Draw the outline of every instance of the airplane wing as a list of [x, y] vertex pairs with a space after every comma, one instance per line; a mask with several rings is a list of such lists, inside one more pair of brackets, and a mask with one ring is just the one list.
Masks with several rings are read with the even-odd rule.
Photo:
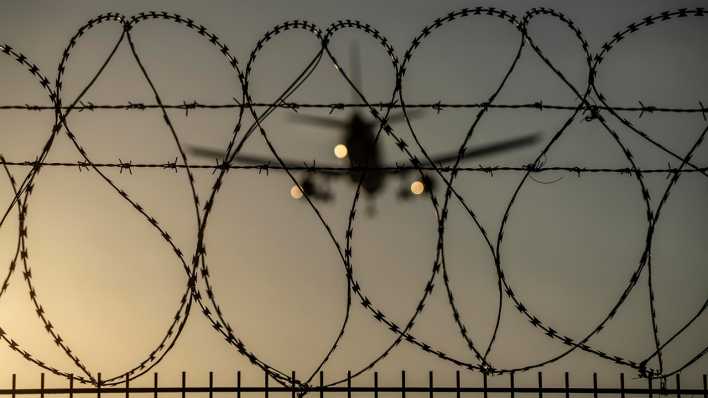
[[[518, 137], [480, 146], [475, 148], [469, 149], [464, 153], [461, 159], [476, 158], [529, 146], [539, 141], [541, 134], [537, 132]], [[454, 162], [458, 156], [458, 152], [436, 156], [431, 160], [437, 165]], [[426, 162], [421, 162], [426, 166], [430, 166], [430, 163]]]
[[[306, 124], [339, 129], [346, 129], [349, 125], [349, 121], [334, 118], [326, 116], [321, 116], [306, 114], [299, 114], [290, 114], [290, 118], [298, 122]], [[389, 115], [388, 123], [396, 123], [405, 120], [403, 112], [394, 112]], [[412, 109], [407, 112], [409, 119], [417, 118], [425, 112], [421, 109]], [[367, 121], [367, 124], [373, 128], [378, 126], [378, 120]]]
[[[268, 158], [249, 155], [238, 154], [232, 163], [237, 164], [262, 165], [270, 164], [272, 166], [280, 166], [277, 160], [273, 158]], [[190, 146], [188, 150], [192, 154], [201, 157], [223, 160], [225, 154], [223, 150], [200, 146]], [[281, 158], [286, 168], [301, 168], [304, 166], [311, 166], [311, 164], [307, 164], [303, 161], [296, 161], [284, 159]], [[318, 173], [336, 176], [346, 175], [346, 171], [339, 172], [331, 170], [318, 170]], [[341, 167], [340, 165], [324, 164], [317, 164], [317, 167], [331, 168], [335, 169]], [[272, 171], [284, 171], [284, 169], [272, 169]]]
[[311, 115], [307, 114], [301, 114], [300, 113], [289, 115], [293, 120], [307, 124], [340, 129], [346, 128], [348, 126], [348, 122], [344, 120], [336, 119], [331, 117]]
[[[531, 145], [535, 143], [539, 140], [541, 133], [534, 133], [481, 146], [468, 150], [461, 156], [461, 159], [476, 157], [480, 157], [500, 152], [507, 151]], [[432, 176], [425, 172], [421, 178], [417, 179], [411, 184], [410, 188], [403, 187], [399, 190], [398, 195], [399, 199], [408, 199], [416, 196], [420, 196], [424, 191], [433, 191], [435, 188], [435, 179], [430, 177]], [[458, 157], [458, 153], [443, 154], [432, 159], [432, 163], [437, 166], [456, 161]], [[421, 162], [423, 167], [431, 166], [431, 163], [425, 162]]]
[[[389, 114], [388, 123], [396, 123], [405, 120], [404, 112], [400, 111], [396, 111]], [[420, 117], [424, 113], [424, 109], [414, 108], [407, 111], [408, 118], [412, 120], [412, 119]], [[379, 123], [377, 119], [371, 122], [371, 126], [378, 126]]]
[[[462, 159], [475, 158], [529, 146], [537, 142], [540, 137], [541, 133], [533, 133], [485, 145], [468, 150], [462, 157]], [[238, 154], [233, 163], [238, 164], [264, 165], [269, 164], [277, 166], [278, 162], [274, 159], [249, 155]], [[200, 146], [189, 146], [189, 152], [194, 155], [212, 159], [223, 159], [225, 154], [223, 150]], [[456, 152], [437, 156], [431, 160], [437, 165], [453, 162], [457, 159], [458, 155]], [[286, 168], [309, 166], [303, 161], [295, 161], [286, 159], [282, 159]], [[334, 176], [343, 176], [347, 175], [346, 170], [337, 171], [333, 170], [318, 170], [318, 173]], [[326, 164], [317, 164], [318, 167], [335, 169], [341, 167], [340, 165]], [[394, 169], [397, 165], [391, 164], [383, 167]], [[430, 166], [430, 163], [423, 162], [423, 166]], [[283, 169], [272, 169], [276, 171], [283, 171]]]

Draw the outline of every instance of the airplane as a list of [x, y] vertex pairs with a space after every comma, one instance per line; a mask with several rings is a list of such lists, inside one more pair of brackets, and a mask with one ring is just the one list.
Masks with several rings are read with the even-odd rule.
[[[331, 124], [344, 129], [345, 133], [344, 142], [333, 147], [334, 157], [348, 160], [350, 167], [364, 167], [368, 162], [367, 171], [362, 184], [362, 189], [373, 198], [383, 188], [386, 176], [396, 174], [405, 178], [408, 170], [404, 171], [393, 170], [409, 162], [386, 163], [382, 162], [379, 149], [374, 143], [374, 127], [378, 122], [365, 120], [358, 112], [354, 112], [347, 121], [331, 120], [312, 115], [299, 115], [298, 117], [320, 124]], [[302, 190], [294, 184], [289, 192], [294, 199], [301, 199], [305, 193], [311, 198], [325, 202], [334, 199], [333, 194], [327, 189], [315, 184], [314, 173], [322, 175], [326, 179], [348, 176], [353, 183], [357, 184], [361, 177], [361, 171], [333, 170], [343, 166], [334, 164], [318, 164], [318, 167], [328, 169], [315, 171], [303, 170], [306, 175], [301, 184]], [[528, 146], [538, 142], [541, 133], [532, 133], [470, 149], [463, 154], [461, 159], [476, 158]], [[400, 188], [397, 195], [401, 199], [407, 199], [421, 195], [426, 191], [434, 189], [435, 179], [426, 172], [422, 176], [412, 180], [409, 186]], [[223, 160], [225, 156], [224, 150], [201, 146], [189, 146], [190, 154], [213, 159]], [[233, 164], [257, 165], [278, 164], [275, 159], [239, 154], [234, 159]], [[454, 163], [459, 155], [455, 152], [436, 157], [431, 160], [438, 167]], [[301, 161], [282, 159], [285, 168], [302, 168], [305, 163]], [[430, 163], [421, 160], [421, 167], [431, 167]], [[271, 170], [285, 171], [279, 168]]]
[[[379, 146], [374, 141], [380, 122], [373, 118], [366, 118], [356, 109], [347, 120], [298, 113], [291, 116], [297, 121], [317, 126], [338, 129], [344, 132], [343, 140], [333, 148], [334, 157], [348, 161], [350, 167], [368, 167], [361, 185], [364, 191], [372, 198], [380, 192], [384, 185], [386, 176], [398, 174], [404, 182], [398, 191], [398, 198], [403, 200], [421, 196], [424, 192], [434, 190], [435, 180], [429, 173], [423, 173], [408, 184], [405, 180], [407, 172], [396, 170], [398, 166], [403, 166], [410, 162], [387, 164], [382, 160]], [[290, 196], [294, 199], [301, 199], [305, 195], [311, 199], [325, 202], [335, 199], [327, 184], [330, 178], [348, 176], [355, 185], [359, 183], [363, 172], [344, 170], [340, 171], [331, 169], [341, 168], [341, 165], [317, 165], [331, 170], [305, 171], [305, 176], [300, 183], [301, 189], [295, 183], [290, 190]], [[536, 132], [470, 149], [463, 154], [461, 159], [475, 158], [515, 149], [531, 145], [539, 141], [540, 133]], [[197, 156], [223, 160], [225, 156], [224, 150], [201, 146], [189, 146], [190, 153]], [[277, 160], [238, 153], [232, 163], [252, 165], [277, 164]], [[352, 81], [355, 87], [361, 87], [357, 47], [353, 46], [351, 58], [352, 62]], [[432, 161], [438, 167], [455, 162], [459, 156], [456, 152], [434, 157]], [[406, 120], [403, 112], [394, 112], [387, 119], [389, 124]], [[305, 162], [282, 159], [285, 168], [302, 167]], [[410, 119], [420, 116], [421, 110], [406, 111]], [[323, 176], [325, 184], [316, 184], [314, 173]], [[422, 161], [421, 166], [428, 167], [433, 165]], [[375, 170], [381, 168], [389, 168], [389, 170]], [[285, 169], [273, 169], [281, 171]]]

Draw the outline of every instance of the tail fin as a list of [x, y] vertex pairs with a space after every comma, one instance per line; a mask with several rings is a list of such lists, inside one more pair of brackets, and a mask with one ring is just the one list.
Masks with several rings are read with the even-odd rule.
[[[350, 71], [349, 73], [350, 79], [358, 91], [362, 91], [361, 80], [361, 63], [359, 53], [359, 47], [357, 42], [353, 41], [350, 46]], [[356, 90], [352, 89], [352, 103], [356, 103], [360, 101], [359, 100]]]

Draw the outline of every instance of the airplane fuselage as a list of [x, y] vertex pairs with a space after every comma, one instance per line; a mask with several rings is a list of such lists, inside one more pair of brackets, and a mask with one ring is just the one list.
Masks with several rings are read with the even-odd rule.
[[[370, 123], [368, 123], [356, 112], [347, 126], [347, 135], [345, 141], [348, 151], [348, 158], [352, 167], [362, 167], [375, 168], [380, 166], [381, 162], [378, 146], [375, 142], [375, 134]], [[379, 191], [383, 184], [383, 173], [370, 170], [367, 170], [362, 186], [367, 193], [372, 195]], [[350, 178], [354, 183], [358, 183], [361, 177], [361, 172], [355, 172], [350, 174]]]

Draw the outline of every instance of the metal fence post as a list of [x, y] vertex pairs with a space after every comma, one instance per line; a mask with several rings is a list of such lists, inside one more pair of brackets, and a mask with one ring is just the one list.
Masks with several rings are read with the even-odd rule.
[[265, 378], [264, 383], [264, 397], [267, 398], [269, 397], [269, 374], [266, 368], [264, 371]]
[[346, 381], [347, 383], [346, 387], [347, 391], [347, 398], [351, 398], [351, 391], [352, 393], [351, 387], [352, 389], [351, 382], [351, 370], [348, 370], [347, 373], [347, 377]]
[[429, 381], [429, 398], [434, 398], [434, 393], [433, 391], [434, 387], [433, 372], [431, 369], [429, 372]]
[[293, 370], [291, 373], [291, 398], [295, 398], [295, 390], [296, 386], [295, 384], [296, 376], [296, 372]]
[[652, 398], [653, 395], [652, 390], [652, 377], [650, 373], [648, 379], [648, 397], [651, 398]]
[[542, 376], [542, 372], [538, 372], [538, 394], [539, 398], [543, 398], [543, 385]]
[[510, 390], [511, 390], [510, 394], [510, 398], [514, 398], [515, 394], [515, 386], [514, 373], [513, 371], [509, 373], [510, 377]]
[[461, 394], [460, 390], [461, 386], [460, 377], [460, 373], [458, 369], [456, 372], [456, 398], [460, 398]]
[[209, 374], [209, 388], [208, 395], [209, 393], [209, 398], [213, 398], [213, 371], [210, 371]]

